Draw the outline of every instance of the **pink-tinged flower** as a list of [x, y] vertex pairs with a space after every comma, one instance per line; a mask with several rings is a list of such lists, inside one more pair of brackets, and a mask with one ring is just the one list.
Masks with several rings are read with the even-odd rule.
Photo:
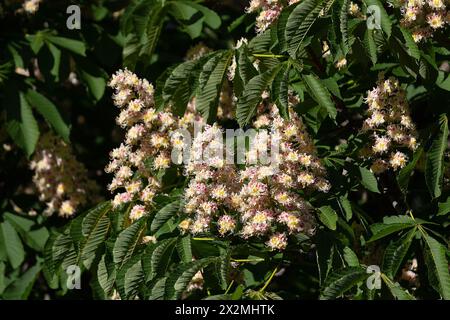
[[218, 230], [220, 234], [222, 236], [228, 233], [233, 233], [236, 227], [236, 220], [232, 217], [228, 215], [224, 215], [219, 218], [217, 223], [218, 225]]
[[272, 235], [266, 243], [269, 248], [273, 250], [277, 250], [281, 251], [285, 249], [287, 245], [287, 238], [285, 233], [278, 233], [273, 235]]
[[120, 193], [115, 196], [112, 203], [113, 203], [113, 207], [116, 208], [123, 204], [128, 203], [133, 200], [133, 196], [130, 194], [126, 192], [122, 193]]
[[130, 212], [130, 214], [129, 216], [132, 221], [135, 221], [146, 215], [146, 210], [145, 206], [141, 205], [135, 205]]

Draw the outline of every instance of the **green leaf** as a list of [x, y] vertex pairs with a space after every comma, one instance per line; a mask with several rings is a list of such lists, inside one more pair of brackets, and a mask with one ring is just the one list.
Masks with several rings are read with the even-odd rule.
[[3, 293], [5, 288], [6, 288], [6, 284], [5, 273], [6, 266], [4, 262], [0, 261], [0, 297]]
[[273, 94], [277, 99], [277, 106], [280, 112], [281, 116], [285, 119], [289, 119], [289, 99], [288, 95], [289, 83], [289, 69], [284, 67], [283, 67], [277, 75], [273, 83]]
[[377, 45], [374, 39], [374, 30], [366, 30], [366, 32], [364, 38], [364, 46], [374, 66], [375, 65], [376, 65], [378, 58], [378, 53]]
[[289, 16], [286, 26], [285, 32], [288, 49], [289, 54], [294, 58], [296, 57], [297, 53], [300, 49], [307, 34], [313, 24], [318, 18], [321, 11], [325, 8], [327, 4], [335, 1], [311, 0], [303, 0], [294, 9]]
[[38, 225], [34, 221], [18, 215], [6, 212], [4, 214], [4, 218], [9, 221], [20, 234], [25, 243], [32, 248], [40, 252], [44, 250], [45, 244], [49, 237], [49, 233], [45, 227], [38, 228]]
[[444, 158], [445, 152], [447, 148], [449, 131], [448, 128], [448, 121], [447, 117], [444, 113], [443, 115], [441, 115], [439, 120], [440, 126], [440, 130], [439, 132], [433, 141], [431, 146], [427, 154], [426, 162], [425, 167], [425, 173], [426, 183], [428, 187], [429, 191], [433, 198], [436, 198], [440, 196], [442, 192], [442, 183], [444, 171]]
[[147, 225], [145, 219], [141, 218], [130, 226], [121, 232], [118, 236], [116, 240], [114, 245], [113, 252], [114, 261], [119, 269], [128, 261], [135, 252], [142, 238], [145, 233]]
[[395, 282], [395, 283], [390, 279], [389, 279], [384, 275], [382, 274], [381, 276], [383, 280], [389, 289], [392, 295], [398, 300], [417, 300], [411, 294], [400, 286], [399, 283]]
[[355, 252], [352, 250], [347, 246], [346, 246], [343, 251], [344, 255], [344, 259], [348, 266], [351, 267], [359, 267], [360, 265], [359, 260]]
[[215, 12], [207, 7], [194, 2], [189, 1], [188, 3], [191, 7], [195, 8], [201, 12], [203, 13], [204, 21], [207, 25], [213, 29], [218, 29], [221, 25], [221, 19], [219, 15]]
[[56, 106], [51, 101], [41, 94], [36, 91], [28, 90], [26, 94], [26, 98], [30, 105], [32, 105], [48, 122], [53, 128], [64, 140], [64, 141], [69, 142], [70, 129], [69, 128], [62, 118]]
[[[7, 107], [11, 108], [9, 111], [7, 108], [7, 122], [6, 129], [9, 134], [16, 144], [20, 146], [25, 152], [28, 158], [32, 155], [35, 149], [40, 134], [37, 122], [33, 115], [32, 110], [23, 93], [21, 92], [13, 96], [14, 101], [8, 101]], [[10, 111], [12, 115], [9, 115]]]
[[150, 228], [150, 232], [155, 233], [159, 228], [179, 211], [181, 206], [181, 201], [182, 200], [178, 199], [168, 204], [158, 211], [155, 215], [153, 219]]
[[348, 14], [350, 2], [350, 0], [344, 0], [344, 1], [341, 8], [340, 15], [340, 29], [342, 37], [342, 41], [344, 45], [345, 51], [348, 52], [349, 48], [349, 31]]
[[99, 262], [97, 271], [97, 275], [98, 281], [101, 287], [104, 291], [106, 296], [111, 296], [113, 289], [114, 281], [116, 277], [116, 270], [112, 258], [109, 254], [105, 253]]
[[337, 213], [336, 213], [334, 209], [329, 206], [323, 206], [319, 208], [319, 218], [323, 224], [327, 227], [332, 230], [336, 230], [336, 223], [338, 219]]
[[343, 209], [345, 213], [346, 220], [348, 221], [352, 218], [353, 214], [352, 208], [350, 202], [346, 196], [342, 196], [339, 198], [339, 202]]
[[26, 39], [30, 42], [30, 46], [33, 52], [33, 53], [37, 55], [43, 46], [44, 44], [44, 40], [45, 34], [42, 32], [38, 32], [34, 35], [26, 35]]
[[51, 70], [50, 69], [50, 74], [54, 76], [56, 81], [59, 81], [59, 73], [61, 61], [61, 50], [52, 44], [48, 42], [47, 45], [47, 46], [49, 50], [52, 55], [53, 59], [53, 66]]
[[[148, 265], [148, 261], [150, 261], [151, 271], [148, 275], [149, 275], [149, 280], [159, 275], [164, 275], [169, 265], [172, 254], [178, 238], [170, 238], [161, 241], [156, 244], [155, 248], [151, 251], [151, 255], [144, 255], [143, 259], [148, 260], [143, 262]], [[150, 270], [147, 266], [145, 270]]]
[[85, 44], [81, 41], [71, 39], [63, 37], [55, 36], [48, 35], [47, 37], [46, 35], [46, 40], [47, 40], [54, 44], [58, 46], [66, 49], [73, 52], [74, 53], [82, 56], [86, 56], [86, 48]]
[[104, 243], [105, 240], [110, 229], [111, 223], [110, 219], [108, 215], [110, 212], [112, 207], [110, 202], [108, 201], [100, 204], [94, 208], [88, 211], [86, 215], [82, 221], [82, 233], [84, 238], [80, 247], [80, 257], [83, 261], [87, 261], [92, 260], [95, 256], [96, 252], [100, 245]]
[[368, 190], [372, 192], [379, 193], [378, 184], [377, 180], [374, 174], [368, 169], [363, 167], [359, 167], [360, 174], [361, 178], [361, 184]]
[[80, 69], [80, 77], [87, 86], [90, 92], [96, 101], [100, 100], [103, 96], [105, 92], [107, 82], [106, 81], [103, 70], [96, 68], [90, 69]]
[[162, 92], [162, 98], [166, 104], [172, 104], [173, 112], [177, 115], [182, 116], [184, 113], [194, 88], [192, 82], [193, 74], [196, 74], [195, 70], [199, 64], [203, 62], [203, 58], [199, 60], [190, 61], [180, 64], [174, 68], [170, 75], [166, 78]]
[[254, 77], [259, 74], [258, 72], [249, 58], [250, 54], [247, 45], [243, 44], [235, 53], [237, 63], [234, 80], [233, 81], [233, 88], [236, 96], [239, 97], [242, 93], [246, 84]]
[[350, 267], [334, 272], [330, 274], [326, 281], [323, 289], [320, 295], [320, 300], [330, 300], [335, 299], [339, 297], [354, 286], [360, 283], [368, 278], [369, 274], [363, 269], [359, 267]]
[[370, 242], [374, 241], [401, 230], [414, 227], [417, 224], [414, 220], [407, 216], [394, 216], [390, 217], [386, 217], [383, 219], [383, 223], [379, 223], [373, 224], [370, 226], [373, 236], [367, 241]]
[[125, 275], [124, 284], [125, 294], [127, 299], [131, 299], [135, 297], [138, 291], [139, 287], [143, 284], [144, 276], [142, 265], [141, 261], [140, 260], [137, 262], [127, 270]]
[[188, 235], [181, 236], [178, 238], [176, 246], [178, 254], [180, 258], [180, 260], [186, 263], [192, 261], [192, 252], [191, 239], [191, 235], [187, 234]]
[[217, 260], [217, 258], [210, 257], [194, 261], [188, 263], [182, 264], [175, 269], [168, 277], [166, 282], [165, 295], [164, 295], [166, 299], [173, 300], [179, 299], [179, 298], [190, 282], [195, 274], [203, 268]]
[[417, 60], [419, 60], [421, 56], [420, 51], [415, 41], [414, 40], [410, 31], [404, 28], [400, 27], [400, 30], [402, 34], [405, 41], [406, 46], [408, 50], [409, 55]]
[[438, 204], [438, 211], [437, 215], [439, 216], [441, 215], [445, 215], [449, 213], [450, 211], [450, 197], [448, 197], [446, 201]]
[[409, 249], [416, 231], [415, 227], [405, 235], [398, 240], [391, 242], [387, 247], [384, 254], [382, 265], [382, 270], [388, 277], [392, 279], [396, 276], [397, 272], [403, 261]]
[[262, 99], [261, 95], [266, 88], [271, 84], [276, 75], [279, 71], [281, 67], [281, 64], [270, 69], [263, 73], [258, 75], [253, 78], [245, 85], [244, 90], [241, 96], [238, 100], [236, 113], [238, 122], [241, 127], [243, 127], [249, 124], [255, 114], [258, 105]]
[[313, 75], [304, 75], [303, 78], [306, 84], [309, 93], [319, 105], [325, 109], [330, 117], [330, 118], [335, 119], [337, 114], [336, 108], [327, 89], [322, 83], [320, 79]]
[[415, 152], [413, 158], [408, 164], [408, 165], [401, 169], [398, 175], [397, 176], [397, 182], [401, 191], [405, 194], [407, 192], [410, 178], [417, 164], [423, 153], [423, 146], [419, 146], [419, 147]]
[[41, 265], [39, 261], [34, 266], [30, 268], [23, 274], [17, 279], [10, 284], [5, 290], [3, 295], [4, 299], [9, 300], [26, 300], [29, 295], [41, 269]]
[[384, 7], [382, 2], [379, 0], [364, 0], [365, 3], [367, 7], [374, 6], [375, 6], [380, 10], [381, 26], [382, 29], [389, 39], [390, 35], [391, 37], [392, 29], [392, 22]]
[[424, 232], [423, 237], [429, 249], [433, 264], [433, 266], [428, 266], [429, 268], [433, 267], [436, 272], [433, 272], [436, 277], [438, 281], [439, 287], [439, 292], [444, 300], [450, 300], [450, 276], [448, 268], [449, 263], [446, 257], [446, 247], [433, 238]]
[[196, 103], [196, 109], [208, 123], [214, 122], [216, 118], [219, 101], [223, 83], [225, 81], [228, 69], [233, 57], [233, 51], [224, 51], [212, 56], [204, 65], [199, 78], [199, 85]]
[[13, 269], [17, 269], [21, 265], [25, 258], [25, 252], [21, 241], [16, 231], [9, 221], [5, 221], [0, 224], [0, 246], [5, 246], [2, 248], [0, 248], [0, 251], [4, 251]]

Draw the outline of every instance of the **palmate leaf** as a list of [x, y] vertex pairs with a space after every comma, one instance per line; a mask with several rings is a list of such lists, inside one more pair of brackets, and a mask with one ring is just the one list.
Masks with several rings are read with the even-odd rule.
[[172, 104], [172, 111], [177, 115], [182, 116], [184, 113], [188, 103], [195, 90], [195, 84], [200, 68], [211, 55], [206, 55], [198, 60], [188, 61], [180, 64], [171, 70], [170, 74], [166, 78], [164, 82], [163, 88], [157, 88], [157, 90], [161, 92], [162, 99], [164, 103], [160, 103], [160, 107], [164, 107], [165, 104]]
[[142, 265], [145, 276], [146, 281], [150, 281], [154, 279], [159, 275], [161, 276], [165, 273], [170, 262], [170, 258], [172, 257], [173, 250], [177, 241], [177, 238], [168, 238], [170, 239], [165, 239], [154, 244], [147, 246], [144, 251], [142, 255]]
[[251, 40], [250, 41], [248, 45], [249, 50], [253, 53], [262, 53], [270, 51], [271, 41], [272, 43], [271, 31], [272, 30], [268, 29], [263, 32], [263, 33], [259, 34]]
[[112, 293], [114, 283], [116, 276], [116, 271], [115, 267], [114, 262], [111, 255], [107, 253], [105, 253], [100, 260], [98, 265], [97, 274], [98, 281], [106, 296], [110, 296]]
[[394, 278], [406, 255], [409, 249], [413, 239], [416, 229], [414, 228], [398, 240], [391, 242], [387, 247], [384, 253], [382, 265], [382, 270], [390, 279]]
[[151, 254], [150, 259], [151, 270], [151, 274], [150, 279], [158, 275], [163, 275], [166, 271], [170, 261], [177, 239], [178, 238], [170, 238], [159, 242], [154, 249]]
[[243, 44], [240, 48], [235, 51], [235, 56], [237, 63], [235, 75], [233, 82], [233, 88], [235, 95], [239, 97], [242, 93], [246, 84], [250, 81], [249, 80], [258, 75], [258, 72], [249, 58], [250, 54], [247, 45]]
[[45, 38], [47, 40], [59, 47], [61, 47], [81, 56], [86, 56], [86, 48], [85, 43], [81, 41], [68, 38], [50, 35], [46, 35]]
[[375, 66], [378, 60], [378, 52], [377, 45], [374, 38], [374, 30], [366, 30], [366, 32], [364, 38], [364, 46], [369, 57]]
[[36, 91], [28, 90], [26, 94], [26, 98], [30, 105], [34, 107], [48, 122], [57, 133], [67, 142], [69, 142], [69, 138], [70, 130], [69, 128], [62, 118], [56, 106], [47, 98], [41, 94]]
[[4, 221], [4, 222], [0, 224], [0, 251], [5, 252], [8, 259], [11, 265], [14, 269], [18, 268], [24, 260], [25, 256], [25, 252], [21, 241], [16, 231], [12, 225], [8, 221]]
[[145, 233], [147, 227], [147, 223], [145, 219], [141, 218], [119, 234], [114, 245], [113, 252], [114, 261], [119, 269], [129, 260], [136, 250], [142, 238]]
[[420, 51], [418, 46], [414, 40], [410, 31], [404, 28], [400, 27], [400, 30], [402, 34], [405, 41], [405, 44], [408, 50], [409, 55], [414, 58], [418, 60], [419, 60], [421, 56]]
[[428, 187], [429, 191], [433, 198], [436, 198], [440, 196], [442, 192], [442, 182], [444, 171], [444, 155], [447, 148], [449, 131], [448, 126], [448, 120], [446, 114], [440, 116], [439, 121], [440, 125], [440, 129], [433, 142], [427, 154], [425, 169], [425, 175], [426, 183]]
[[367, 242], [371, 242], [382, 238], [386, 236], [404, 229], [413, 228], [417, 223], [411, 218], [407, 216], [393, 216], [391, 217], [386, 217], [383, 219], [383, 223], [376, 223], [370, 226], [373, 235]]
[[134, 264], [126, 271], [124, 281], [124, 285], [125, 295], [127, 299], [133, 298], [138, 292], [139, 287], [144, 284], [144, 275], [142, 267], [142, 262], [139, 260]]
[[408, 163], [408, 165], [401, 169], [398, 175], [397, 176], [397, 182], [401, 191], [406, 194], [408, 187], [410, 178], [416, 166], [424, 151], [423, 146], [419, 146], [419, 147], [414, 153], [413, 159]]
[[195, 274], [203, 268], [217, 261], [218, 257], [211, 257], [193, 261], [188, 263], [182, 264], [175, 269], [169, 276], [166, 281], [165, 286], [165, 291], [164, 295], [165, 299], [174, 300], [179, 299], [180, 295], [184, 291]]
[[337, 114], [336, 108], [327, 89], [322, 83], [320, 79], [313, 75], [306, 75], [302, 77], [306, 84], [309, 94], [313, 97], [316, 102], [327, 111], [330, 118], [335, 119]]
[[147, 289], [148, 300], [163, 300], [164, 298], [165, 289], [167, 278], [168, 277], [162, 277], [164, 278], [155, 279], [155, 280], [151, 282], [149, 286], [147, 286], [148, 290]]
[[446, 256], [446, 247], [440, 243], [432, 237], [425, 233], [424, 232], [423, 237], [429, 249], [429, 255], [431, 258], [431, 264], [427, 263], [428, 273], [433, 275], [437, 281], [438, 290], [443, 299], [450, 300], [450, 276], [448, 268], [449, 263]]
[[355, 252], [347, 246], [346, 246], [343, 251], [343, 256], [345, 261], [349, 267], [359, 267], [360, 265], [359, 260]]
[[319, 218], [323, 224], [327, 227], [332, 230], [336, 230], [336, 223], [338, 219], [338, 217], [335, 211], [332, 207], [328, 206], [324, 206], [319, 208]]
[[82, 243], [79, 249], [79, 254], [82, 260], [87, 261], [93, 259], [98, 248], [105, 240], [111, 226], [111, 221], [108, 215], [112, 209], [111, 203], [108, 201], [100, 204], [94, 208], [88, 211], [81, 224], [83, 237]]
[[350, 202], [346, 196], [342, 196], [339, 198], [339, 202], [345, 214], [345, 217], [348, 222], [352, 217], [353, 215], [352, 207]]
[[335, 299], [339, 297], [354, 286], [368, 278], [370, 274], [367, 273], [365, 269], [358, 267], [350, 267], [331, 273], [327, 279], [320, 295], [320, 300], [328, 300]]
[[[7, 119], [6, 130], [16, 144], [23, 149], [28, 157], [29, 157], [33, 154], [40, 135], [38, 124], [33, 114], [32, 109], [25, 97], [25, 93], [21, 92], [16, 95], [12, 92], [11, 95], [12, 100], [7, 102]], [[11, 92], [6, 91], [8, 95]]]
[[273, 68], [268, 70], [265, 72], [256, 76], [249, 81], [245, 87], [243, 92], [241, 96], [238, 100], [236, 113], [238, 122], [241, 127], [243, 127], [250, 123], [251, 120], [255, 114], [258, 105], [262, 99], [261, 95], [266, 88], [270, 85], [281, 68], [281, 63]]
[[[128, 299], [133, 298], [127, 294], [125, 289], [126, 285], [126, 280], [127, 272], [137, 264], [141, 262], [142, 253], [136, 253], [129, 258], [120, 268], [116, 264], [116, 271], [115, 286], [119, 294], [122, 299]], [[133, 278], [137, 274], [133, 272], [129, 274], [128, 285], [130, 285], [130, 279], [134, 284]], [[145, 278], [141, 277], [140, 283], [144, 284], [144, 279]], [[132, 291], [128, 291], [128, 293], [136, 293]], [[132, 289], [130, 286], [128, 289]], [[139, 271], [135, 269], [135, 271]]]
[[229, 65], [230, 65], [234, 54], [232, 50], [230, 50], [223, 52], [219, 52], [211, 57], [204, 65], [199, 77], [199, 84], [196, 103], [196, 109], [208, 123], [214, 122], [216, 118], [218, 105], [223, 83], [225, 81]]
[[35, 265], [27, 269], [19, 278], [15, 279], [5, 290], [3, 294], [3, 298], [7, 300], [26, 300], [31, 292], [34, 284], [41, 270], [42, 266], [39, 260]]
[[278, 108], [282, 117], [286, 119], [290, 118], [288, 110], [289, 106], [288, 98], [289, 80], [289, 73], [290, 69], [289, 66], [283, 64], [282, 69], [278, 73], [275, 78], [272, 85], [272, 94], [276, 99]]
[[359, 167], [360, 174], [361, 180], [361, 184], [368, 190], [372, 192], [379, 193], [378, 184], [377, 180], [373, 172], [368, 169], [363, 167]]
[[286, 26], [285, 32], [288, 50], [289, 54], [294, 58], [296, 57], [297, 53], [300, 49], [307, 34], [313, 24], [319, 16], [322, 10], [326, 8], [335, 1], [333, 0], [303, 0], [294, 9], [289, 16]]
[[44, 248], [49, 235], [48, 230], [44, 227], [38, 227], [38, 224], [32, 220], [19, 215], [10, 213], [5, 211], [3, 214], [4, 219], [9, 221], [11, 224], [20, 235], [25, 243], [32, 248], [37, 251], [42, 252]]
[[448, 197], [446, 201], [438, 204], [438, 211], [437, 215], [439, 216], [441, 215], [445, 215], [449, 213], [450, 211], [450, 197]]
[[151, 221], [150, 232], [155, 233], [159, 228], [179, 211], [181, 206], [181, 199], [176, 199], [176, 200], [166, 205], [157, 212], [153, 218], [152, 223]]
[[407, 291], [401, 287], [399, 283], [395, 282], [388, 278], [383, 274], [381, 274], [381, 277], [393, 296], [398, 300], [416, 300], [414, 296], [413, 296]]
[[181, 261], [186, 262], [192, 261], [192, 251], [191, 236], [192, 235], [189, 234], [182, 236], [181, 235], [178, 239], [176, 245], [177, 251]]
[[348, 19], [350, 0], [344, 0], [344, 1], [341, 8], [340, 15], [340, 29], [342, 37], [342, 42], [344, 46], [345, 52], [346, 53], [348, 52], [349, 48], [349, 26]]

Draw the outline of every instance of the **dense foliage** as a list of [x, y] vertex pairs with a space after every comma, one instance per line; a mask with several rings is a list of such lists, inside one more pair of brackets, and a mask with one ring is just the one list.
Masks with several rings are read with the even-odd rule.
[[[285, 0], [219, 1], [165, 0], [101, 0], [91, 1], [7, 0], [0, 4], [0, 220], [0, 299], [52, 298], [124, 299], [450, 299], [449, 249], [450, 169], [448, 116], [450, 111], [450, 1], [446, 0]], [[204, 148], [221, 152], [228, 140], [217, 143], [213, 137], [222, 137], [227, 129], [253, 129], [257, 139], [245, 145], [245, 160], [227, 164], [215, 155], [196, 162]], [[173, 151], [187, 151], [181, 132], [192, 134], [199, 120], [208, 124], [189, 144], [190, 152], [183, 163], [173, 161]], [[278, 143], [280, 151], [270, 164], [250, 160], [252, 155]], [[68, 28], [69, 5], [81, 7], [80, 28]], [[71, 287], [77, 276], [80, 269], [80, 289]]]

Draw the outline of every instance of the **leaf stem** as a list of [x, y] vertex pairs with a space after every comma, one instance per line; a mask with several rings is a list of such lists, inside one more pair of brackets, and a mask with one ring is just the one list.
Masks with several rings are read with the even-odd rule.
[[266, 260], [262, 258], [256, 259], [236, 259], [232, 258], [230, 259], [234, 262], [258, 262]]
[[278, 269], [278, 267], [276, 267], [271, 274], [269, 278], [266, 282], [264, 286], [258, 291], [261, 293], [265, 292], [264, 291], [267, 287], [269, 285]]
[[267, 54], [253, 54], [254, 57], [261, 58], [285, 58], [288, 56], [283, 55]]
[[232, 280], [224, 293], [224, 294], [228, 294], [229, 291], [234, 283], [234, 280]]

